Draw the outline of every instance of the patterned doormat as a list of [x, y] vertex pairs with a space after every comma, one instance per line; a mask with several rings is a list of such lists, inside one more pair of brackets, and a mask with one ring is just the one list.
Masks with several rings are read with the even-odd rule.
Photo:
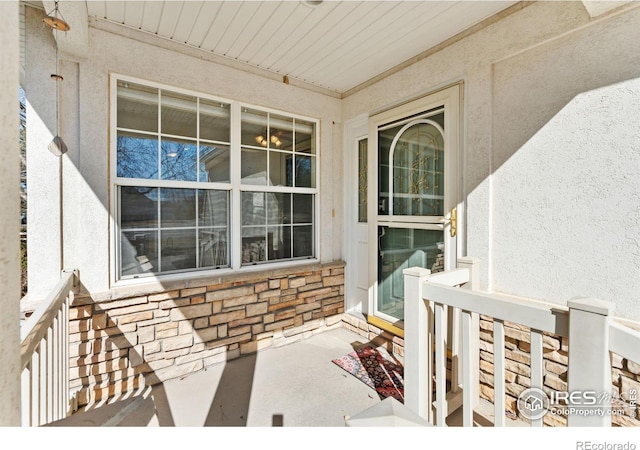
[[404, 390], [403, 381], [404, 375], [403, 366], [387, 354], [370, 346], [366, 346], [341, 357], [331, 361], [376, 391], [381, 399], [392, 397], [401, 402], [404, 402]]

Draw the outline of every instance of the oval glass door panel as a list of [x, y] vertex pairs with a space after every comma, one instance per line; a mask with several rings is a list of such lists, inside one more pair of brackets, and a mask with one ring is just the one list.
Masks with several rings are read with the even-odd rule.
[[433, 117], [415, 120], [403, 125], [381, 130], [378, 137], [379, 147], [379, 215], [418, 216], [444, 216], [444, 143], [443, 130], [440, 124], [443, 118], [443, 112]]
[[404, 279], [403, 270], [410, 267], [423, 267], [435, 272], [445, 270], [445, 256], [446, 240], [443, 226], [448, 207], [445, 201], [447, 177], [445, 179], [445, 110], [441, 107], [413, 116], [406, 117], [378, 127], [378, 196], [377, 239], [378, 249], [377, 294], [375, 304], [375, 315], [392, 324], [398, 324], [404, 320]]

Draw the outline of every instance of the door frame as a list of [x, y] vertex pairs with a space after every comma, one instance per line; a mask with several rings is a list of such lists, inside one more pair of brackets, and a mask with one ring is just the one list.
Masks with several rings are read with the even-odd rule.
[[[462, 112], [463, 92], [463, 83], [459, 82], [403, 104], [395, 106], [369, 117], [368, 146], [368, 217], [369, 251], [369, 301], [367, 319], [371, 324], [402, 337], [404, 336], [403, 320], [391, 322], [374, 314], [378, 291], [378, 245], [371, 245], [377, 243], [378, 213], [378, 126], [409, 117], [443, 105], [445, 112], [445, 125], [444, 129], [445, 149], [448, 155], [445, 170], [455, 175], [448, 178], [445, 188], [447, 193], [444, 206], [445, 219], [442, 225], [445, 241], [445, 269], [455, 268], [465, 246], [464, 241], [464, 202], [462, 196], [463, 189], [462, 150], [462, 140], [463, 118]], [[457, 211], [457, 234], [455, 238], [450, 237], [451, 212], [455, 207]], [[417, 228], [421, 225], [411, 218], [403, 221]], [[392, 223], [392, 218], [383, 220], [387, 223]]]
[[344, 170], [343, 185], [345, 212], [344, 216], [345, 258], [347, 267], [345, 281], [345, 312], [350, 313], [361, 314], [366, 318], [370, 301], [364, 304], [358, 300], [356, 294], [358, 273], [356, 268], [358, 263], [357, 258], [357, 248], [358, 242], [355, 238], [358, 218], [358, 141], [368, 138], [369, 122], [369, 117], [366, 113], [346, 121], [343, 148], [345, 149], [344, 156]]

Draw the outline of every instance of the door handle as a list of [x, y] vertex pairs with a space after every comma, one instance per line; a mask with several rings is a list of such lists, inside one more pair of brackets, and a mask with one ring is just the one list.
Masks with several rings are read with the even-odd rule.
[[450, 233], [451, 237], [456, 237], [457, 233], [457, 208], [455, 207], [451, 210], [450, 219]]

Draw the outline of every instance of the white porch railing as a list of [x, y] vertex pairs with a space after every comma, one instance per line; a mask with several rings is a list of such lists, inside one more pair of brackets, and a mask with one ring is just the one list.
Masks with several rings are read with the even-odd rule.
[[67, 417], [71, 411], [69, 391], [69, 304], [72, 298], [72, 290], [76, 281], [76, 274], [72, 272], [63, 272], [60, 280], [46, 298], [22, 326], [21, 332], [22, 396], [22, 426], [40, 426]]
[[[446, 417], [462, 404], [463, 426], [472, 426], [474, 409], [478, 405], [479, 373], [479, 315], [493, 317], [494, 397], [494, 426], [505, 426], [505, 338], [504, 321], [530, 328], [530, 354], [531, 388], [543, 389], [543, 332], [569, 338], [568, 377], [568, 392], [589, 390], [609, 394], [612, 388], [609, 350], [633, 361], [640, 361], [640, 333], [622, 325], [612, 322], [613, 304], [592, 299], [575, 299], [568, 302], [568, 308], [553, 306], [538, 301], [503, 295], [477, 292], [478, 260], [464, 257], [458, 261], [458, 269], [432, 274], [427, 269], [413, 268], [405, 269], [405, 405], [430, 422], [440, 426], [446, 426]], [[577, 413], [568, 415], [568, 426], [611, 426], [611, 414], [583, 415]], [[448, 347], [452, 354], [451, 387], [446, 393], [446, 368]], [[603, 395], [597, 406], [606, 410], [611, 408], [611, 396]], [[532, 426], [543, 426], [542, 415], [531, 419]], [[433, 398], [432, 379], [435, 379], [435, 402]], [[452, 320], [447, 320], [448, 313], [453, 315]], [[454, 328], [447, 332], [448, 324]]]

